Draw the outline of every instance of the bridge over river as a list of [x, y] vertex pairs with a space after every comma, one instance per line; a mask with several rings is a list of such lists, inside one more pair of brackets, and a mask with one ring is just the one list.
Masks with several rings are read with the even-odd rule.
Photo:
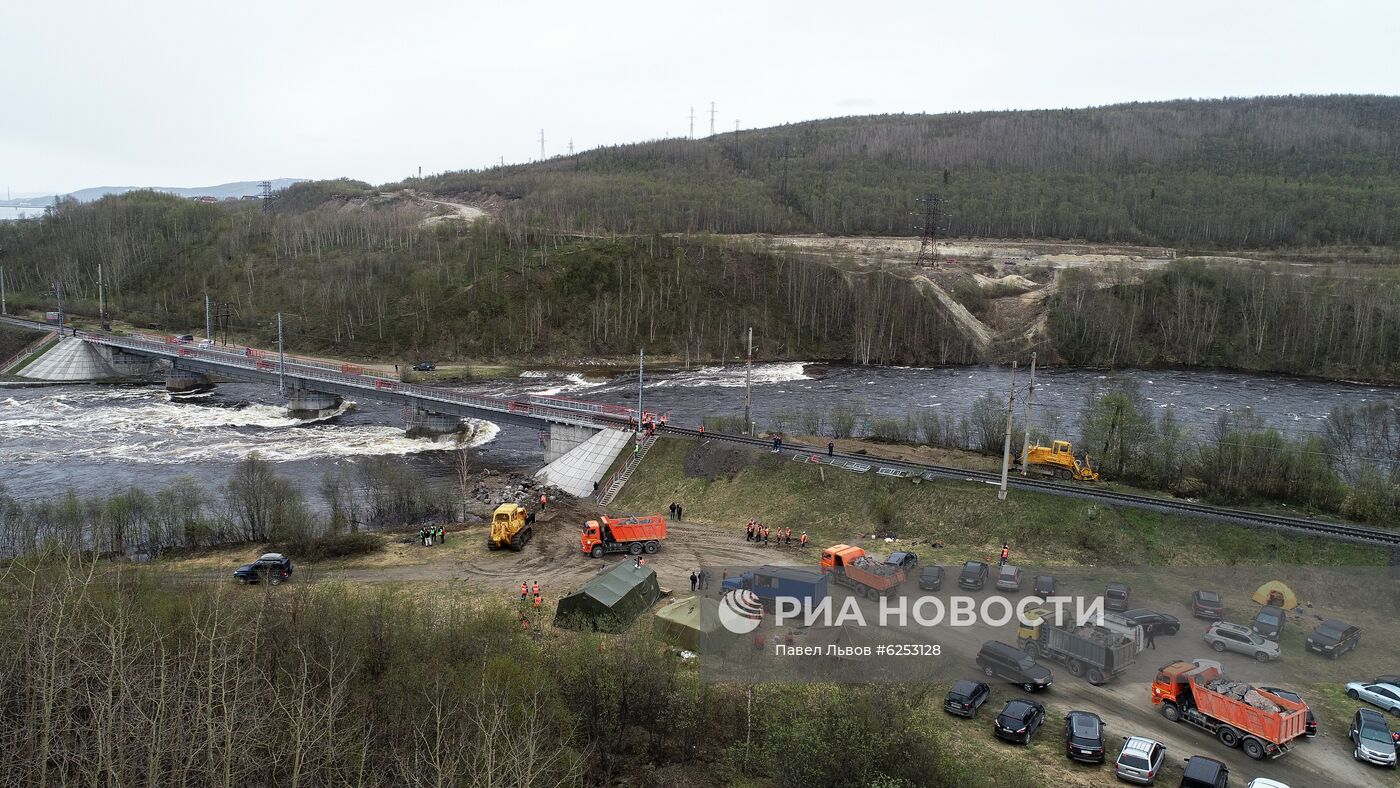
[[[540, 395], [527, 395], [512, 399], [471, 394], [450, 389], [404, 383], [391, 373], [361, 365], [291, 355], [248, 347], [184, 341], [174, 336], [135, 334], [64, 328], [58, 345], [27, 366], [20, 375], [43, 380], [97, 380], [164, 373], [167, 390], [176, 396], [205, 391], [221, 380], [276, 385], [286, 398], [290, 415], [310, 418], [339, 407], [345, 397], [401, 405], [406, 427], [414, 434], [450, 434], [460, 429], [464, 419], [486, 420], [500, 425], [532, 428], [548, 435], [545, 458], [551, 464], [605, 432], [616, 433], [592, 442], [607, 445], [594, 461], [610, 463], [635, 428], [636, 410], [622, 406]], [[52, 331], [51, 325], [0, 315], [1, 322], [36, 331]], [[584, 483], [572, 485], [582, 493]]]

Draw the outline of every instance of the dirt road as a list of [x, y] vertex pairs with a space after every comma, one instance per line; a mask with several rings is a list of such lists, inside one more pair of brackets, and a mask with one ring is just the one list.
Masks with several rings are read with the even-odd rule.
[[478, 207], [415, 194], [415, 198], [423, 202], [451, 208], [455, 213], [428, 217], [421, 222], [421, 226], [427, 226], [449, 220], [462, 220], [469, 223], [477, 220], [487, 215], [485, 210]]

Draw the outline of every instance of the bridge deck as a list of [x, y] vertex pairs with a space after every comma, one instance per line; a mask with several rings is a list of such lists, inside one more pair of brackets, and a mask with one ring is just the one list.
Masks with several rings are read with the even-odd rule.
[[[287, 355], [280, 365], [277, 353], [244, 347], [206, 347], [178, 341], [173, 337], [142, 335], [119, 335], [104, 332], [77, 330], [77, 338], [144, 357], [169, 360], [180, 369], [219, 378], [274, 385], [283, 379], [287, 387], [361, 398], [419, 408], [429, 412], [539, 428], [554, 424], [627, 429], [633, 411], [623, 406], [533, 395], [519, 400], [480, 396], [447, 389], [403, 383], [387, 373], [363, 366]], [[41, 330], [51, 326], [6, 316], [4, 322]]]

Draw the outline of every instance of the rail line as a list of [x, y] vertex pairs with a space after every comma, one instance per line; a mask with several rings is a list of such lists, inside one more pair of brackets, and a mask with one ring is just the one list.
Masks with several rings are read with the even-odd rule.
[[[1340, 524], [1306, 518], [1277, 515], [1166, 498], [1092, 488], [1086, 484], [1072, 485], [1045, 480], [1014, 477], [1008, 480], [1007, 487], [1166, 513], [1227, 522], [1282, 532], [1288, 532], [1391, 549], [1400, 549], [1400, 532]], [[977, 483], [1000, 484], [1000, 474], [838, 452], [827, 455], [824, 448], [784, 442], [782, 454], [793, 459], [863, 473], [873, 469], [878, 475], [958, 480]], [[671, 426], [661, 428], [663, 432], [766, 448], [771, 447], [771, 440]]]

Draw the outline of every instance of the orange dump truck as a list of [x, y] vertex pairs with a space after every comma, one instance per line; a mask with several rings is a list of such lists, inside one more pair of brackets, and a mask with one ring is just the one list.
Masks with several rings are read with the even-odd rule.
[[581, 546], [584, 553], [600, 559], [606, 552], [626, 552], [635, 556], [644, 552], [650, 554], [656, 553], [662, 540], [666, 537], [666, 522], [664, 517], [659, 515], [646, 515], [615, 518], [605, 516], [586, 522], [581, 535]]
[[829, 574], [836, 582], [851, 588], [873, 600], [893, 593], [906, 578], [902, 567], [888, 565], [878, 561], [859, 547], [839, 544], [823, 550], [820, 562], [821, 571]]
[[1207, 731], [1228, 747], [1240, 747], [1253, 759], [1276, 758], [1288, 752], [1290, 742], [1305, 734], [1307, 706], [1259, 688], [1225, 678], [1218, 663], [1206, 660], [1190, 662], [1178, 661], [1162, 667], [1152, 685], [1152, 701], [1167, 719], [1194, 725]]

